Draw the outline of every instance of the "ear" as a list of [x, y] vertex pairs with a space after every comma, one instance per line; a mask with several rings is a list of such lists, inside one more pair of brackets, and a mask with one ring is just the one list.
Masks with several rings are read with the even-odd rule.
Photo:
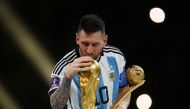
[[108, 36], [106, 34], [103, 39], [104, 46], [107, 45], [108, 40]]
[[77, 32], [76, 34], [76, 40], [77, 46], [79, 43], [79, 36]]

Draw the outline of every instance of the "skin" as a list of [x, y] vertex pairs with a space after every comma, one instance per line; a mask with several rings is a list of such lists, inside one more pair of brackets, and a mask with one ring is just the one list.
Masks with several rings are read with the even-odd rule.
[[55, 90], [55, 91], [50, 97], [50, 101], [52, 108], [53, 109], [63, 109], [65, 105], [66, 105], [69, 98], [70, 92], [71, 81], [74, 75], [78, 73], [79, 72], [88, 71], [91, 69], [89, 68], [92, 64], [92, 60], [97, 60], [100, 55], [103, 45], [104, 47], [107, 43], [108, 37], [103, 33], [100, 31], [99, 31], [92, 33], [87, 33], [82, 30], [76, 34], [76, 42], [79, 47], [79, 49], [81, 57], [77, 58], [71, 63], [66, 66], [66, 72], [64, 73], [65, 75], [63, 79], [63, 81], [59, 88]]
[[106, 36], [100, 31], [94, 33], [90, 33], [88, 34], [83, 31], [80, 31], [76, 36], [76, 43], [78, 44], [80, 51], [81, 56], [89, 56], [93, 58], [93, 59], [97, 59], [102, 49], [102, 47], [106, 45], [107, 43], [107, 36]]

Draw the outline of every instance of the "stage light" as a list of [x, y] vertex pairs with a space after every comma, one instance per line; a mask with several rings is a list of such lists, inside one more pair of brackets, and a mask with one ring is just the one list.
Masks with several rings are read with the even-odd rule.
[[162, 9], [158, 7], [155, 7], [151, 9], [149, 13], [149, 15], [152, 21], [156, 23], [162, 23], [165, 19], [165, 13]]
[[136, 106], [137, 104], [138, 109], [149, 109], [152, 103], [152, 101], [151, 97], [147, 94], [143, 94], [139, 96], [136, 101]]

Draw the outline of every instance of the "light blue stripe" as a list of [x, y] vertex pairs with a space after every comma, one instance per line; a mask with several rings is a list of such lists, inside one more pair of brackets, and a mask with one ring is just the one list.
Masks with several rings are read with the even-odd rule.
[[108, 62], [111, 70], [114, 71], [114, 75], [113, 86], [112, 101], [113, 102], [117, 99], [119, 91], [119, 72], [116, 61], [114, 57], [107, 57]]
[[[97, 93], [98, 96], [97, 97], [98, 104], [99, 103], [101, 104], [97, 106], [97, 109], [107, 109], [107, 104], [102, 104], [101, 102], [100, 95], [99, 88], [104, 86], [103, 79], [102, 80], [102, 76], [101, 72], [99, 78], [100, 80], [99, 87], [97, 91], [98, 95]], [[102, 91], [102, 94], [104, 99], [107, 98], [106, 95], [105, 91]]]
[[73, 78], [73, 80], [77, 87], [78, 97], [79, 105], [80, 109], [82, 109], [81, 100], [80, 87], [78, 80], [79, 82], [79, 78], [76, 74]]

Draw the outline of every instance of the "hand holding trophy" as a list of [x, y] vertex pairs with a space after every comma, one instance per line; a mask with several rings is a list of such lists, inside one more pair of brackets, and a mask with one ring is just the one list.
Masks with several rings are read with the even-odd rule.
[[96, 90], [99, 84], [99, 82], [98, 78], [100, 74], [100, 66], [98, 62], [94, 60], [92, 65], [90, 67], [91, 70], [88, 72], [80, 72], [78, 73], [79, 77], [79, 81], [80, 85], [81, 95], [82, 109], [95, 109], [96, 95]]
[[145, 75], [144, 76], [144, 71], [141, 67], [136, 65], [132, 65], [130, 68], [129, 67], [126, 73], [127, 73], [126, 77], [129, 83], [129, 86], [127, 86], [120, 92], [122, 93], [119, 93], [118, 99], [113, 103], [110, 109], [116, 109], [119, 104], [136, 89], [142, 85], [143, 85], [145, 81], [144, 79]]

